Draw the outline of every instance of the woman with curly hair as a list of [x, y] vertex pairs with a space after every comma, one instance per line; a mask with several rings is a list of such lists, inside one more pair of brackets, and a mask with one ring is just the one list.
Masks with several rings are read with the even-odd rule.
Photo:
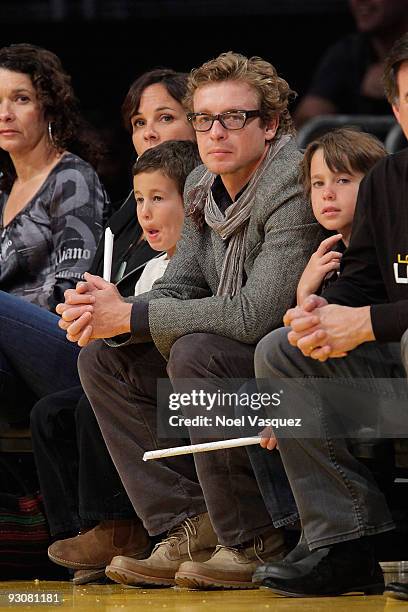
[[[36, 397], [78, 383], [76, 364], [77, 350], [73, 352], [56, 326], [57, 318], [53, 311], [67, 289], [74, 286], [91, 264], [101, 232], [108, 201], [106, 194], [92, 166], [76, 153], [95, 163], [101, 151], [80, 114], [69, 77], [63, 70], [60, 60], [50, 51], [28, 44], [17, 44], [0, 49], [0, 341], [0, 397], [3, 417], [7, 411], [9, 419], [18, 421]], [[52, 346], [59, 346], [56, 355], [50, 354], [49, 334], [58, 336]], [[39, 355], [46, 356], [43, 368], [39, 362]]]

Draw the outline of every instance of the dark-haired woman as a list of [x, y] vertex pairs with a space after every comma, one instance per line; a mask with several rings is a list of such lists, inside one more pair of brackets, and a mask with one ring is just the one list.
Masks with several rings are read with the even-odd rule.
[[[140, 155], [146, 150], [168, 140], [195, 140], [195, 134], [187, 119], [182, 103], [186, 90], [187, 75], [167, 68], [159, 68], [145, 73], [133, 82], [122, 105], [122, 115], [125, 128], [130, 132], [136, 155]], [[111, 218], [108, 223], [115, 237], [112, 267], [112, 281], [119, 283], [118, 288], [124, 296], [132, 295], [143, 265], [154, 255], [147, 242], [143, 240], [141, 229], [136, 216], [136, 204], [132, 190], [124, 204]], [[100, 243], [90, 272], [101, 276], [103, 257], [103, 243]]]
[[[98, 146], [89, 139], [89, 133], [79, 113], [69, 77], [64, 71], [58, 58], [49, 51], [26, 43], [0, 48], [0, 351], [0, 386], [1, 416], [11, 421], [20, 421], [36, 398], [74, 384], [78, 380], [76, 368], [77, 351], [72, 351], [56, 327], [57, 316], [52, 312], [66, 289], [74, 286], [91, 264], [102, 229], [103, 216], [108, 204], [107, 197], [92, 166], [73, 151], [93, 161], [98, 157]], [[50, 345], [49, 333], [54, 340]]]

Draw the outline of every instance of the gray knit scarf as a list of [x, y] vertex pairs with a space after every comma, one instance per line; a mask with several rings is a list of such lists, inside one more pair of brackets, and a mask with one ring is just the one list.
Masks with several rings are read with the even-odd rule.
[[230, 296], [236, 295], [242, 287], [245, 255], [245, 249], [249, 217], [251, 213], [258, 181], [269, 168], [272, 161], [277, 154], [286, 144], [290, 140], [290, 136], [285, 135], [270, 145], [267, 153], [251, 178], [245, 190], [227, 209], [224, 214], [219, 209], [213, 197], [211, 188], [216, 175], [207, 170], [197, 186], [201, 192], [206, 191], [204, 210], [205, 222], [224, 240], [229, 240], [223, 263], [217, 295]]

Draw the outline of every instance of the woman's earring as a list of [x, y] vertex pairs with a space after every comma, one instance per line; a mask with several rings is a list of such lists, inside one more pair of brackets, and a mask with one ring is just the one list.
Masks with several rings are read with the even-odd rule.
[[52, 130], [52, 126], [51, 122], [48, 122], [48, 133], [50, 142], [53, 147], [55, 147], [55, 143], [53, 137]]

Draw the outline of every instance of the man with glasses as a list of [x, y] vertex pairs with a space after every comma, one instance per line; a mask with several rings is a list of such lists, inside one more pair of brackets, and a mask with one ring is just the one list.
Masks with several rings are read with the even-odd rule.
[[[291, 90], [272, 65], [257, 57], [249, 58], [230, 52], [208, 62], [190, 74], [186, 104], [204, 165], [190, 175], [185, 190], [187, 217], [181, 240], [163, 278], [143, 297], [123, 300], [112, 285], [88, 274], [86, 283], [66, 295], [66, 303], [58, 308], [69, 339], [83, 346], [92, 338], [112, 338], [105, 342], [97, 340], [80, 353], [79, 365], [82, 383], [93, 407], [106, 442], [134, 508], [152, 537], [168, 532], [145, 561], [116, 556], [106, 570], [112, 579], [134, 585], [144, 584], [249, 588], [253, 571], [260, 561], [281, 555], [285, 547], [279, 526], [297, 520], [294, 500], [274, 524], [262, 499], [245, 448], [198, 454], [194, 463], [191, 454], [144, 464], [141, 459], [145, 450], [185, 444], [183, 438], [158, 439], [156, 379], [169, 376], [175, 390], [180, 389], [180, 379], [252, 378], [255, 344], [269, 331], [280, 326], [284, 311], [293, 304], [297, 282], [309, 257], [322, 239], [307, 202], [302, 199], [297, 177], [300, 155], [296, 147], [288, 106]], [[197, 435], [190, 429], [192, 442]]]
[[201, 132], [210, 131], [215, 120], [218, 120], [225, 129], [230, 130], [235, 130], [242, 129], [245, 125], [248, 119], [255, 117], [260, 117], [260, 110], [246, 111], [238, 110], [236, 111], [229, 111], [216, 115], [211, 115], [204, 113], [188, 113], [187, 117], [191, 122], [195, 130]]

